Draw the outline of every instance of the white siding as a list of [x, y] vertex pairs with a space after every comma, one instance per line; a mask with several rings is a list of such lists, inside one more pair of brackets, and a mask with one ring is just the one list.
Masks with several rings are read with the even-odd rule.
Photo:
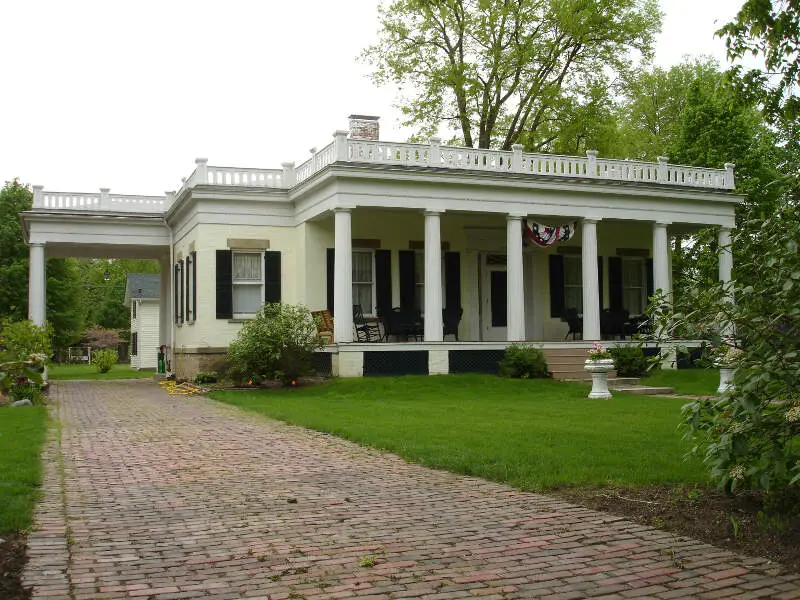
[[137, 355], [131, 357], [131, 367], [135, 369], [155, 369], [157, 365], [157, 355], [159, 344], [159, 300], [133, 300], [132, 304], [137, 302], [137, 319], [131, 319], [131, 336], [134, 332], [138, 334]]

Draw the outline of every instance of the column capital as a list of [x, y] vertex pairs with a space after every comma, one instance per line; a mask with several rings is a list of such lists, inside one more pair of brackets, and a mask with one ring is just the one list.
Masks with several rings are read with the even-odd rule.
[[355, 208], [355, 206], [353, 205], [339, 205], [341, 206], [337, 206], [333, 207], [332, 211], [335, 213], [339, 212], [342, 213], [348, 213], [352, 212]]
[[658, 220], [654, 222], [654, 226], [659, 227], [666, 227], [672, 224], [672, 222], [670, 221], [662, 220]]
[[439, 216], [445, 212], [445, 210], [443, 209], [425, 209], [422, 213], [426, 216]]
[[594, 217], [585, 217], [580, 220], [584, 224], [596, 224], [603, 220], [602, 219], [601, 217], [596, 217], [592, 216]]
[[527, 214], [519, 212], [510, 212], [512, 213], [507, 213], [506, 218], [508, 220], [519, 220], [527, 218]]
[[28, 246], [29, 245], [31, 247], [45, 247], [45, 242], [29, 242]]

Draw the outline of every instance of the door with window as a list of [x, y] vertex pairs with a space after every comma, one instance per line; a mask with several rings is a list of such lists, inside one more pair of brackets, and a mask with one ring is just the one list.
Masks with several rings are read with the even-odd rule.
[[482, 339], [486, 341], [505, 341], [507, 337], [507, 259], [505, 254], [497, 254], [487, 253], [482, 255], [481, 267], [482, 271], [481, 284], [482, 306], [481, 314], [482, 328]]

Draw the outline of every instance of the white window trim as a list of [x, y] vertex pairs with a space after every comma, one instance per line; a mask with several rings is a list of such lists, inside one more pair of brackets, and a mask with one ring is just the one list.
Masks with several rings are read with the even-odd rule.
[[[376, 276], [375, 253], [374, 249], [362, 248], [353, 248], [351, 252], [351, 265], [352, 263], [352, 255], [357, 253], [370, 254], [371, 259], [371, 307], [362, 307], [365, 317], [376, 317]], [[352, 267], [351, 269], [351, 286], [368, 284], [369, 282], [358, 282], [353, 279], [352, 274]]]
[[195, 271], [193, 265], [195, 258], [192, 253], [188, 253], [184, 263], [186, 267], [185, 283], [186, 303], [188, 307], [187, 313], [185, 321], [190, 324], [195, 321], [195, 314], [194, 297], [196, 295], [192, 293], [194, 289], [195, 283], [193, 279], [193, 274]]
[[[234, 261], [234, 254], [256, 254], [260, 256], [261, 281], [245, 281], [237, 282], [232, 274], [231, 280], [232, 290], [232, 295], [234, 286], [249, 285], [256, 285], [261, 286], [261, 306], [264, 306], [265, 284], [265, 278], [264, 251], [244, 250], [231, 249], [231, 261]], [[254, 319], [257, 313], [238, 313], [234, 311], [231, 317], [236, 320], [245, 319]]]

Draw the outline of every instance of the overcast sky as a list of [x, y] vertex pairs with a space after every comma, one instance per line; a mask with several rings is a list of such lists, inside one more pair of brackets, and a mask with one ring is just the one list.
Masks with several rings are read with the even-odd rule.
[[[157, 194], [177, 188], [194, 167], [194, 157], [206, 156], [213, 165], [278, 168], [283, 160], [305, 161], [310, 147], [327, 145], [334, 130], [347, 127], [347, 116], [352, 113], [381, 115], [381, 139], [404, 140], [409, 133], [398, 126], [393, 89], [376, 89], [367, 78], [368, 66], [355, 60], [362, 48], [375, 40], [377, 32], [377, 0], [310, 0], [298, 2], [227, 0], [138, 0], [134, 2], [69, 0], [0, 0], [0, 67], [0, 183], [15, 177], [53, 191], [90, 192], [106, 186], [116, 193]], [[742, 0], [660, 0], [665, 22], [656, 47], [656, 63], [665, 67], [678, 63], [684, 55], [710, 54], [725, 64], [725, 44], [712, 33], [736, 14]]]

